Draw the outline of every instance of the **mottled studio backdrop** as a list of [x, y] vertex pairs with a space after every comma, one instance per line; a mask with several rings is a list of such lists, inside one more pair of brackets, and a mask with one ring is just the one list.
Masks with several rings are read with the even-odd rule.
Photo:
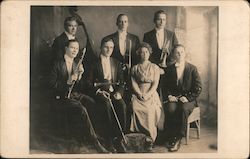
[[[218, 7], [201, 7], [197, 6], [193, 7], [169, 6], [171, 7], [149, 6], [145, 7], [141, 6], [122, 6], [118, 7], [106, 6], [78, 6], [78, 14], [83, 18], [90, 36], [94, 42], [94, 48], [97, 54], [99, 53], [100, 41], [103, 37], [116, 31], [116, 18], [118, 14], [123, 13], [127, 14], [129, 18], [129, 27], [128, 31], [139, 36], [141, 42], [144, 33], [150, 30], [154, 27], [153, 18], [154, 12], [160, 9], [162, 9], [166, 11], [168, 15], [166, 28], [176, 32], [178, 40], [185, 45], [189, 56], [188, 58], [190, 62], [197, 66], [200, 73], [203, 85], [203, 91], [199, 98], [199, 104], [201, 108], [203, 120], [206, 124], [213, 126], [217, 126], [217, 84], [218, 38]], [[37, 88], [38, 82], [48, 71], [46, 68], [46, 57], [50, 56], [50, 47], [52, 44], [55, 37], [59, 35], [64, 31], [63, 24], [65, 18], [70, 15], [67, 7], [56, 6], [31, 6], [31, 23], [30, 46], [31, 50], [30, 54], [31, 70], [31, 92]], [[79, 27], [77, 35], [82, 47], [87, 43], [83, 29]], [[31, 102], [31, 108], [32, 108], [39, 105], [39, 103]]]

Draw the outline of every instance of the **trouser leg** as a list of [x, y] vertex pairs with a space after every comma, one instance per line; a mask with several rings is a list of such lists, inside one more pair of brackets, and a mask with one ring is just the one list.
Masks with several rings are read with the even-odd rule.
[[187, 120], [189, 116], [193, 110], [195, 106], [195, 102], [186, 102], [188, 103], [184, 103], [180, 104], [181, 114], [182, 119], [181, 122], [180, 133], [182, 137], [185, 137], [186, 135], [187, 124]]
[[[118, 117], [118, 119], [120, 123], [121, 127], [124, 133], [126, 130], [126, 124], [127, 120], [126, 115], [126, 105], [123, 99], [118, 99], [120, 100], [113, 99], [112, 102], [113, 100], [113, 105], [115, 110]], [[118, 122], [117, 124], [116, 119], [114, 119], [115, 126], [116, 124], [117, 126], [118, 128]]]
[[165, 117], [166, 115], [164, 127], [166, 135], [167, 140], [168, 140], [175, 136], [177, 132], [178, 124], [177, 126], [178, 122], [178, 118], [176, 118], [178, 103], [172, 102], [168, 103], [167, 104], [164, 110], [165, 110]]

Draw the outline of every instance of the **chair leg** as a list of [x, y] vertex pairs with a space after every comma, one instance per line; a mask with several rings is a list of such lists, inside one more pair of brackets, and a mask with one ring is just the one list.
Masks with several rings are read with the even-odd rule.
[[199, 140], [200, 137], [200, 120], [198, 120], [194, 123], [196, 123], [197, 129], [197, 134]]
[[187, 126], [186, 139], [186, 145], [188, 145], [189, 138], [190, 124], [188, 122]]

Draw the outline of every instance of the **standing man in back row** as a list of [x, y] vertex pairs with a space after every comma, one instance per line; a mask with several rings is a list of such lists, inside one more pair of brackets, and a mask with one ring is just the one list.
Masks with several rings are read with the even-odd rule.
[[55, 38], [55, 39], [52, 46], [52, 53], [53, 53], [52, 57], [53, 63], [56, 59], [60, 58], [63, 58], [65, 50], [65, 45], [69, 42], [67, 41], [76, 39], [77, 41], [76, 34], [78, 26], [77, 18], [73, 16], [71, 17], [69, 17], [65, 18], [64, 23], [64, 30], [65, 30], [62, 34]]
[[[128, 17], [126, 14], [119, 14], [117, 18], [116, 23], [118, 29], [116, 32], [105, 37], [102, 39], [107, 39], [105, 38], [112, 39], [114, 42], [114, 50], [112, 56], [113, 57], [123, 64], [125, 64], [129, 65], [130, 61], [129, 62], [130, 59], [128, 58], [131, 58], [131, 63], [132, 66], [138, 63], [138, 59], [136, 55], [136, 51], [140, 44], [138, 36], [134, 35], [135, 34], [128, 33], [127, 29], [128, 29], [129, 24]], [[131, 48], [131, 57], [129, 57], [129, 52]]]
[[161, 10], [155, 12], [154, 17], [155, 28], [152, 30], [144, 34], [144, 36], [143, 41], [149, 44], [152, 48], [153, 52], [150, 58], [150, 61], [160, 66], [161, 67], [165, 67], [173, 62], [170, 57], [172, 57], [168, 55], [171, 55], [171, 51], [174, 45], [178, 44], [178, 41], [176, 36], [175, 33], [166, 29], [165, 30], [165, 26], [167, 21], [167, 15], [165, 11]]

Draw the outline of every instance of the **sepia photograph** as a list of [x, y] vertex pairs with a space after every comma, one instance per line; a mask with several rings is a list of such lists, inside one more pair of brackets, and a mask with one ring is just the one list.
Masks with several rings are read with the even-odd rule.
[[245, 1], [210, 1], [132, 0], [121, 0], [117, 1], [107, 0], [67, 0], [53, 1], [25, 0], [21, 1], [13, 0], [6, 0], [1, 2], [0, 65], [1, 72], [0, 87], [1, 91], [0, 104], [0, 155], [4, 158], [140, 158], [248, 158], [249, 154], [249, 32], [249, 4]]
[[184, 153], [217, 153], [217, 101], [218, 47], [218, 22], [219, 8], [215, 6], [67, 6], [31, 6], [30, 31], [30, 153], [78, 153], [82, 154], [95, 153], [169, 153], [173, 152]]

